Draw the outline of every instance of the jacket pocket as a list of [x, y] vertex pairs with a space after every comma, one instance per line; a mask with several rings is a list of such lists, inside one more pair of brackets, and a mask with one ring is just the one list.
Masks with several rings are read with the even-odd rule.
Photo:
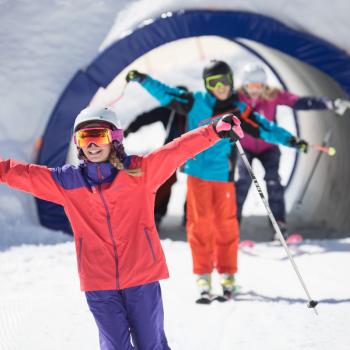
[[147, 228], [144, 228], [144, 232], [150, 249], [152, 256], [154, 262], [156, 262], [156, 257], [154, 249], [150, 235], [150, 234]]
[[78, 270], [80, 274], [81, 271], [81, 267], [82, 263], [81, 265], [83, 250], [83, 238], [79, 238], [78, 243], [79, 241], [78, 246]]

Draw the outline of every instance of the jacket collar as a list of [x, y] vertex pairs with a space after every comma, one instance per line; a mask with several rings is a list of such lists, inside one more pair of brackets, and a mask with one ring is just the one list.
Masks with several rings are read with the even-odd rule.
[[104, 182], [111, 182], [115, 177], [118, 171], [117, 169], [108, 162], [104, 163], [97, 163], [85, 162], [85, 163], [81, 165], [85, 177], [89, 184], [93, 186], [94, 185]]

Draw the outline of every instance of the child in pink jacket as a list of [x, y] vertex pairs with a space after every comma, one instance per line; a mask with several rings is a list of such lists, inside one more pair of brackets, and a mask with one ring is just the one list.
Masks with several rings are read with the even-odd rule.
[[[239, 100], [251, 106], [253, 110], [265, 116], [265, 118], [276, 123], [276, 113], [278, 105], [283, 105], [288, 106], [295, 110], [332, 110], [339, 114], [344, 112], [350, 103], [340, 98], [333, 100], [327, 97], [316, 97], [312, 96], [302, 97], [296, 95], [290, 92], [271, 87], [267, 85], [267, 75], [263, 66], [259, 64], [249, 64], [243, 69], [242, 87], [237, 90], [238, 94]], [[254, 138], [250, 135], [246, 135], [241, 143], [250, 162], [254, 159], [258, 159], [264, 167], [266, 183], [269, 205], [286, 239], [288, 235], [285, 208], [284, 195], [284, 191], [279, 174], [279, 165], [281, 153], [279, 147], [274, 144], [270, 143]], [[251, 183], [251, 179], [241, 159], [238, 159], [238, 170], [239, 178], [236, 184], [237, 208], [237, 214], [239, 221], [241, 221], [242, 211]]]

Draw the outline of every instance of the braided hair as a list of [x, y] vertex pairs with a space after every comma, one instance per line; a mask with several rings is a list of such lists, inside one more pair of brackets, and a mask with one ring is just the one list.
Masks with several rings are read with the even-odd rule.
[[109, 158], [109, 162], [115, 167], [119, 170], [122, 170], [133, 176], [140, 176], [142, 173], [141, 168], [129, 169], [125, 169], [123, 162], [126, 157], [126, 155], [123, 144], [113, 140], [112, 145], [112, 151]]

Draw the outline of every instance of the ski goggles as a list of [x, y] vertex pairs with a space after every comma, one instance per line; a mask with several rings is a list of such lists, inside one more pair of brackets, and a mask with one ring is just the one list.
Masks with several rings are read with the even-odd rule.
[[206, 89], [211, 90], [213, 90], [222, 86], [231, 86], [233, 85], [232, 76], [229, 74], [218, 74], [220, 75], [215, 75], [209, 76], [205, 78], [205, 85]]
[[244, 85], [245, 88], [251, 90], [259, 90], [263, 89], [264, 85], [263, 83], [259, 82], [249, 82]]
[[74, 134], [74, 144], [80, 148], [86, 147], [90, 144], [93, 143], [97, 145], [106, 145], [112, 143], [112, 141], [116, 141], [121, 142], [123, 138], [123, 130], [121, 129], [112, 130], [108, 128], [96, 127], [98, 128], [87, 128], [79, 130]]

